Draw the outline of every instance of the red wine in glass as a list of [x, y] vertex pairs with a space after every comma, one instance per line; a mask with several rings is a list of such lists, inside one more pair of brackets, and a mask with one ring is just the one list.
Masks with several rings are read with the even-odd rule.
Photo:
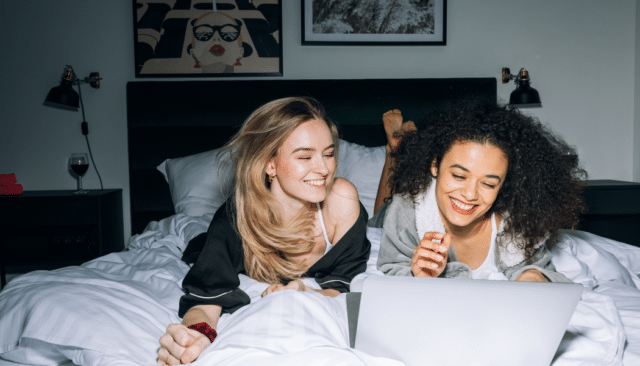
[[84, 175], [88, 169], [89, 165], [90, 164], [74, 164], [76, 165], [71, 165], [72, 170], [80, 177]]
[[73, 172], [78, 175], [78, 191], [73, 193], [80, 194], [85, 194], [89, 192], [82, 189], [82, 176], [87, 172], [89, 165], [87, 155], [86, 153], [73, 153], [69, 159], [69, 164]]

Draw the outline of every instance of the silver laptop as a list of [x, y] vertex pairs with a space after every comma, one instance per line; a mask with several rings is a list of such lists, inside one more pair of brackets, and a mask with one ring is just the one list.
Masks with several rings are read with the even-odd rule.
[[556, 352], [583, 291], [583, 285], [567, 283], [549, 283], [404, 277], [386, 276], [370, 276], [364, 281], [361, 300], [354, 348], [374, 356], [380, 356], [403, 361], [407, 366], [422, 365], [482, 366], [486, 365], [525, 366], [549, 366]]

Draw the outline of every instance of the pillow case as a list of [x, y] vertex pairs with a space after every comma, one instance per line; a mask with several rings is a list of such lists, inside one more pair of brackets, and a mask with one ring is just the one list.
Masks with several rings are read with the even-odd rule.
[[368, 147], [345, 141], [340, 139], [338, 167], [336, 176], [345, 178], [354, 184], [358, 191], [359, 197], [368, 214], [369, 218], [373, 217], [375, 200], [383, 167], [385, 162], [386, 152], [385, 146], [373, 147]]
[[169, 185], [172, 200], [176, 214], [181, 213], [195, 218], [209, 213], [213, 214], [225, 201], [231, 193], [231, 187], [233, 180], [232, 166], [222, 155], [218, 161], [218, 155], [221, 149], [216, 149], [184, 157], [165, 160], [156, 168], [163, 174]]
[[[184, 157], [165, 160], [156, 168], [163, 174], [169, 185], [175, 211], [189, 216], [196, 217], [215, 212], [224, 202], [231, 193], [231, 186], [233, 182], [232, 165], [221, 156], [220, 165], [216, 158], [221, 149], [215, 149], [210, 151]], [[358, 190], [359, 196], [369, 216], [372, 217], [376, 194], [386, 154], [385, 146], [373, 147], [368, 147], [340, 140], [339, 155], [339, 164], [336, 175], [352, 182]]]

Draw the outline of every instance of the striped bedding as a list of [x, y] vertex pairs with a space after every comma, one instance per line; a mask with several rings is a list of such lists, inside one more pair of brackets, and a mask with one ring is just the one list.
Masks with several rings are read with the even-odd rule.
[[[143, 234], [133, 237], [127, 251], [108, 255], [82, 265], [50, 271], [37, 271], [15, 278], [0, 293], [0, 365], [33, 364], [44, 365], [155, 365], [158, 340], [170, 323], [178, 322], [178, 301], [182, 293], [180, 284], [189, 267], [179, 259], [187, 240], [207, 229], [209, 217], [195, 218], [179, 214], [149, 225]], [[220, 336], [196, 361], [194, 365], [289, 365], [316, 364], [347, 365], [401, 365], [398, 361], [370, 356], [349, 348], [345, 295], [330, 299], [316, 293], [285, 291], [259, 298], [266, 285], [243, 276], [240, 287], [252, 297], [252, 304], [221, 318], [218, 329]], [[640, 365], [640, 249], [582, 232], [565, 232], [553, 254], [556, 268], [586, 288], [553, 365]], [[372, 243], [372, 252], [367, 271], [354, 279], [351, 290], [358, 291], [367, 276], [380, 275], [375, 266], [382, 229], [369, 229], [368, 235]]]

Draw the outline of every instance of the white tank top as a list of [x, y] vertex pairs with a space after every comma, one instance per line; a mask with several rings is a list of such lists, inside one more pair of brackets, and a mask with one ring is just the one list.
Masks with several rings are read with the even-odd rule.
[[333, 244], [329, 241], [327, 233], [325, 226], [323, 217], [321, 209], [319, 203], [318, 205], [318, 210], [321, 222], [321, 225], [325, 241], [326, 245], [326, 249], [324, 254], [325, 254], [331, 249], [332, 245]]
[[496, 247], [497, 227], [495, 217], [495, 213], [493, 213], [491, 217], [492, 229], [491, 237], [490, 246], [487, 256], [481, 266], [474, 270], [472, 270], [472, 278], [475, 279], [502, 280], [508, 280], [506, 276], [498, 269], [496, 261]]

